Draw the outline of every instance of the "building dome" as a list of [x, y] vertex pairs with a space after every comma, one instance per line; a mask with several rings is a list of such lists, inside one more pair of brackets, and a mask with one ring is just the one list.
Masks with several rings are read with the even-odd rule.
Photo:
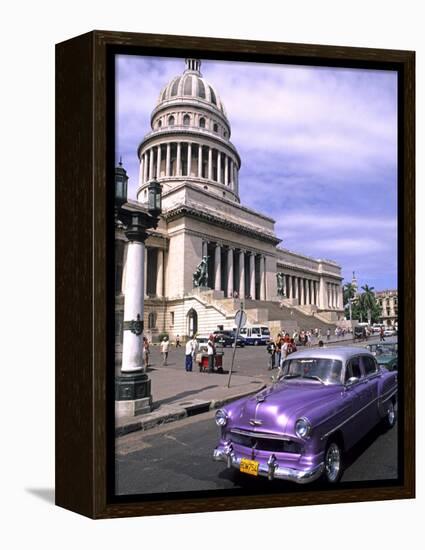
[[241, 164], [238, 152], [230, 141], [231, 129], [222, 101], [213, 86], [204, 79], [200, 71], [201, 61], [196, 59], [186, 59], [186, 68], [182, 74], [173, 78], [162, 88], [156, 105], [151, 115], [151, 131], [145, 136], [138, 149], [140, 163], [139, 184], [137, 195], [139, 201], [144, 203], [147, 198], [147, 186], [154, 176], [162, 184], [164, 196], [183, 183], [195, 184], [207, 192], [231, 200], [239, 202], [238, 173]]
[[174, 77], [161, 91], [158, 100], [157, 107], [164, 102], [177, 101], [184, 99], [194, 99], [204, 103], [219, 111], [226, 117], [224, 106], [214, 87], [205, 80], [202, 76], [200, 69], [201, 64], [200, 60], [194, 59], [186, 59], [186, 69], [182, 75]]

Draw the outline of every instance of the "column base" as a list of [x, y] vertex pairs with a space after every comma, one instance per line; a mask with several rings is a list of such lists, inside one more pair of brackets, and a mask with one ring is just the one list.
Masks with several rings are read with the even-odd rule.
[[122, 373], [115, 379], [115, 408], [117, 416], [133, 416], [152, 411], [151, 382], [146, 374], [142, 372], [136, 372], [134, 373]]

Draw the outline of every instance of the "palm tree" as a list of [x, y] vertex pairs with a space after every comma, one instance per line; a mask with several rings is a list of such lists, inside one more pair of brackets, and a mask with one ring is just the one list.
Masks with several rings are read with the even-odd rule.
[[352, 319], [352, 301], [355, 296], [356, 292], [356, 286], [351, 283], [346, 283], [343, 288], [343, 293], [344, 305], [345, 307], [348, 303], [349, 310], [349, 314], [350, 322]]
[[368, 323], [370, 326], [372, 319], [372, 312], [376, 307], [376, 301], [374, 293], [374, 287], [370, 287], [366, 284], [361, 287], [364, 292], [360, 295], [361, 304], [366, 312], [367, 314]]

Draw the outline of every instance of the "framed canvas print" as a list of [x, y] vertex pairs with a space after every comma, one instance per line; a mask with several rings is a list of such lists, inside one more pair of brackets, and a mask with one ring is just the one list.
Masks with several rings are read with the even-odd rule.
[[415, 395], [414, 348], [406, 344], [414, 326], [414, 52], [95, 31], [56, 45], [56, 114], [56, 290], [56, 503], [93, 518], [182, 513], [415, 497]]

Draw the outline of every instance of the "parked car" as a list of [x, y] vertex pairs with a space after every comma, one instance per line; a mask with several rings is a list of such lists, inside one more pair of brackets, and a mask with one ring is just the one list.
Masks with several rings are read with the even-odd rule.
[[350, 347], [338, 347], [303, 350], [292, 354], [284, 361], [279, 379], [276, 383], [255, 395], [235, 401], [216, 412], [215, 420], [220, 429], [219, 441], [213, 453], [214, 460], [225, 462], [228, 468], [235, 468], [247, 474], [304, 483], [311, 482], [323, 476], [330, 483], [338, 482], [343, 472], [344, 462], [344, 453], [380, 422], [391, 428], [396, 423], [397, 391], [397, 373], [379, 367], [374, 356], [365, 349]]
[[384, 330], [384, 336], [386, 337], [395, 336], [397, 333], [398, 332], [394, 329], [392, 328], [388, 328]]
[[[221, 344], [224, 347], [230, 346], [233, 347], [235, 342], [235, 332], [230, 330], [225, 330], [221, 331], [213, 331], [217, 342]], [[236, 347], [244, 347], [245, 345], [244, 341], [239, 335], [236, 341]]]
[[398, 342], [384, 342], [386, 341], [367, 345], [366, 347], [372, 354], [376, 356], [386, 354], [398, 355]]
[[270, 338], [270, 331], [268, 327], [260, 325], [253, 325], [255, 326], [241, 328], [240, 335], [246, 345], [265, 345], [269, 342]]
[[397, 354], [389, 353], [384, 353], [376, 356], [376, 360], [379, 366], [381, 367], [385, 367], [388, 371], [393, 371], [398, 369], [398, 358]]

